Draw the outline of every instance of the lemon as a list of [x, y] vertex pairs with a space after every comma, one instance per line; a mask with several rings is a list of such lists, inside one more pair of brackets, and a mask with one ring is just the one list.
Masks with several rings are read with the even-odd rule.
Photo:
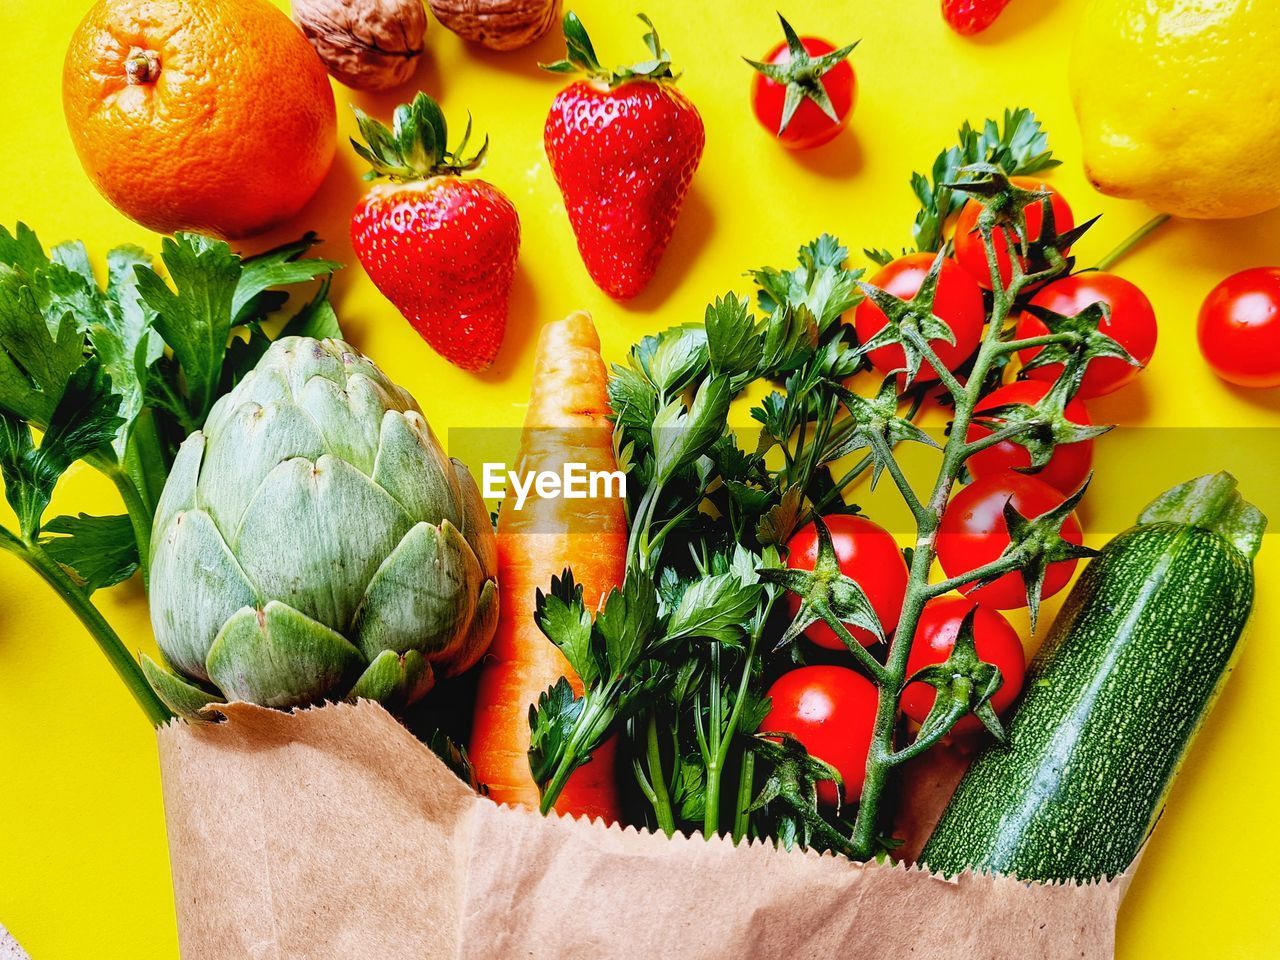
[[1086, 173], [1098, 189], [1109, 195], [1143, 200], [1160, 211], [1183, 217], [1213, 219], [1248, 216], [1280, 205], [1280, 71], [1275, 66], [1275, 44], [1280, 38], [1280, 0], [1093, 0], [1082, 14], [1071, 59], [1071, 90], [1081, 133]]

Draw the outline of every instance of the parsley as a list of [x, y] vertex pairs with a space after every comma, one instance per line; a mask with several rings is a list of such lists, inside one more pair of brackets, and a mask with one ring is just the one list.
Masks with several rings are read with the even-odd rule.
[[[941, 152], [935, 160], [928, 174], [912, 173], [911, 187], [920, 204], [912, 232], [915, 250], [933, 252], [942, 248], [943, 230], [948, 219], [960, 209], [967, 197], [945, 185], [958, 181], [963, 167], [982, 162], [997, 165], [1009, 175], [1028, 175], [1058, 166], [1061, 162], [1053, 157], [1048, 145], [1048, 137], [1032, 110], [1020, 107], [1005, 110], [1002, 124], [988, 118], [980, 128], [974, 128], [966, 121], [958, 132], [958, 143]], [[867, 250], [867, 256], [882, 264], [894, 258], [887, 251]]]

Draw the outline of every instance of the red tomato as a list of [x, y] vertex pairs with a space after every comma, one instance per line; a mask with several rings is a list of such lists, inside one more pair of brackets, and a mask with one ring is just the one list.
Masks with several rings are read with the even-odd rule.
[[[1022, 688], [1025, 671], [1025, 655], [1018, 634], [1003, 616], [967, 597], [941, 597], [929, 601], [921, 612], [907, 666], [908, 676], [929, 665], [945, 662], [952, 651], [961, 623], [970, 610], [976, 609], [973, 624], [975, 651], [980, 659], [999, 668], [1003, 683], [989, 701], [997, 714], [1003, 714], [1014, 702]], [[935, 701], [936, 690], [923, 682], [907, 684], [901, 699], [901, 707], [904, 713], [917, 723], [923, 723]], [[976, 732], [983, 729], [981, 722], [971, 713], [957, 721], [954, 732]]]
[[[886, 635], [894, 629], [899, 617], [908, 579], [908, 570], [902, 554], [893, 538], [887, 531], [865, 517], [846, 514], [835, 514], [822, 518], [830, 531], [840, 570], [860, 585], [874, 610]], [[810, 523], [794, 534], [788, 542], [787, 564], [791, 569], [814, 570], [818, 552], [818, 539], [815, 525]], [[808, 627], [805, 635], [818, 646], [833, 650], [846, 650], [845, 645], [825, 622], [819, 621]], [[854, 637], [866, 647], [876, 643], [875, 635], [863, 627], [846, 625]], [[786, 596], [792, 618], [800, 611], [801, 599], [789, 591]]]
[[[982, 292], [972, 278], [952, 260], [945, 259], [940, 273], [933, 308], [934, 315], [945, 322], [955, 335], [956, 343], [951, 345], [940, 339], [931, 340], [930, 344], [948, 369], [954, 370], [975, 351], [981, 338], [986, 315]], [[898, 258], [884, 267], [871, 278], [870, 284], [904, 300], [913, 300], [932, 265], [935, 254], [915, 253]], [[883, 311], [869, 299], [864, 299], [855, 309], [854, 324], [859, 341], [866, 342], [889, 322]], [[875, 368], [885, 373], [904, 368], [906, 358], [901, 346], [894, 344], [872, 350], [867, 356]], [[919, 382], [938, 380], [938, 375], [929, 362], [923, 362], [917, 378]]]
[[[991, 276], [984, 244], [977, 225], [982, 206], [976, 199], [970, 199], [963, 207], [958, 218], [953, 239], [956, 261], [985, 289], [991, 289]], [[1066, 200], [1052, 187], [1042, 180], [1026, 177], [1011, 177], [1011, 183], [1028, 190], [1047, 190], [1050, 194], [1050, 201], [1054, 215], [1054, 225], [1056, 233], [1063, 233], [1074, 227], [1073, 214]], [[1011, 281], [1012, 271], [1004, 228], [995, 230], [994, 237], [997, 263], [1002, 284], [1007, 285]], [[1024, 213], [1028, 241], [1033, 241], [1040, 238], [1043, 225], [1043, 208], [1041, 200], [1026, 205]]]
[[[1022, 516], [1033, 519], [1060, 505], [1065, 498], [1062, 493], [1035, 477], [1010, 472], [978, 479], [955, 495], [946, 508], [940, 523], [936, 545], [939, 562], [948, 577], [959, 576], [997, 559], [1010, 542], [1003, 511], [1009, 500]], [[960, 591], [996, 609], [1013, 609], [1026, 606], [1026, 593], [1021, 573], [1016, 571], [1004, 575], [988, 585], [977, 589], [968, 584]], [[1050, 563], [1041, 590], [1041, 598], [1052, 596], [1068, 584], [1077, 562], [1072, 559]], [[1081, 544], [1083, 533], [1073, 512], [1062, 525], [1061, 536], [1070, 543]]]
[[[1054, 450], [1047, 464], [1032, 475], [1065, 494], [1072, 494], [1087, 477], [1092, 464], [1093, 440], [1084, 440], [1075, 443], [1058, 445]], [[1031, 458], [1028, 449], [1010, 440], [989, 447], [970, 457], [966, 464], [971, 474], [979, 478], [1030, 466]], [[1035, 381], [1018, 381], [995, 389], [976, 407], [976, 415], [1007, 404], [1035, 405], [1050, 391], [1051, 384]], [[1091, 425], [1089, 414], [1083, 402], [1074, 397], [1065, 407], [1065, 415], [1070, 422], [1083, 426]], [[989, 435], [991, 431], [982, 425], [971, 423], [967, 436], [969, 443]]]
[[[1151, 302], [1136, 285], [1116, 275], [1100, 272], [1088, 272], [1057, 280], [1045, 286], [1030, 302], [1034, 305], [1064, 316], [1075, 316], [1094, 303], [1102, 302], [1110, 306], [1110, 317], [1101, 323], [1099, 329], [1119, 343], [1144, 367], [1153, 357], [1157, 339], [1157, 322]], [[1115, 357], [1097, 357], [1088, 362], [1078, 395], [1082, 398], [1093, 398], [1113, 392], [1136, 378], [1142, 369]], [[1037, 316], [1026, 313], [1019, 318], [1015, 335], [1019, 339], [1042, 336], [1050, 332], [1048, 328]], [[1050, 382], [1055, 381], [1062, 371], [1062, 364], [1053, 364], [1027, 371], [1026, 377]], [[1037, 355], [1043, 348], [1035, 347], [1020, 352], [1019, 357], [1025, 363]]]
[[[865, 768], [877, 710], [878, 692], [874, 684], [854, 670], [837, 666], [816, 665], [798, 668], [781, 675], [767, 691], [772, 707], [760, 726], [760, 732], [787, 733], [796, 737], [811, 755], [835, 767], [842, 777], [844, 803], [857, 802], [865, 777]], [[820, 781], [817, 786], [819, 802], [834, 807], [838, 799], [835, 781]]]
[[[820, 79], [839, 121], [833, 121], [811, 98], [805, 97], [785, 130], [779, 135], [787, 86], [759, 73], [755, 75], [752, 91], [753, 108], [758, 121], [779, 139], [785, 147], [798, 150], [813, 148], [831, 140], [846, 126], [856, 99], [856, 80], [853, 68], [845, 59], [833, 67]], [[814, 37], [802, 37], [801, 42], [808, 54], [816, 59], [837, 49], [825, 40]], [[773, 48], [763, 62], [770, 64], [791, 63], [791, 54], [785, 41]]]
[[1280, 386], [1280, 268], [1262, 267], [1242, 271], [1227, 278], [1212, 289], [1201, 306], [1198, 322], [1198, 339], [1201, 352], [1214, 372], [1224, 380], [1244, 387], [1265, 388]]

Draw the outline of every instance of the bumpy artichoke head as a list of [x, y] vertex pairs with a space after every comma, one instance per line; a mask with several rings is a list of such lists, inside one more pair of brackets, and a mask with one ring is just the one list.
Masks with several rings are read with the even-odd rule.
[[342, 341], [287, 338], [274, 343], [251, 373], [215, 405], [203, 429], [184, 441], [157, 508], [152, 545], [151, 614], [157, 641], [174, 673], [144, 659], [144, 669], [160, 697], [187, 717], [211, 702], [242, 700], [279, 708], [361, 696], [400, 707], [422, 697], [437, 675], [448, 676], [469, 668], [483, 655], [497, 621], [496, 552], [493, 531], [475, 482], [461, 462], [447, 458], [415, 401], [366, 358]]

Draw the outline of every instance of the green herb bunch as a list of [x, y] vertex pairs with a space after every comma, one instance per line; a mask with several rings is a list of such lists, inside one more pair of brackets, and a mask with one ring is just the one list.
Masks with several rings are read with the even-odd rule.
[[[94, 591], [123, 582], [138, 570], [147, 582], [152, 518], [179, 443], [202, 424], [214, 401], [250, 370], [272, 341], [273, 320], [290, 296], [282, 287], [319, 280], [312, 297], [283, 323], [282, 335], [339, 336], [336, 318], [327, 300], [328, 278], [339, 264], [304, 256], [317, 241], [313, 235], [254, 257], [240, 258], [225, 243], [192, 233], [164, 239], [161, 258], [167, 281], [142, 249], [126, 245], [108, 253], [106, 287], [99, 285], [83, 243], [62, 243], [46, 253], [35, 233], [21, 223], [13, 233], [0, 226], [0, 472], [17, 529], [0, 526], [0, 546], [32, 567], [77, 614], [153, 723], [164, 723], [171, 715], [145, 681], [135, 658], [91, 601]], [[112, 516], [45, 516], [60, 478], [78, 461], [100, 470], [117, 488], [125, 513]]]
[[[947, 662], [907, 676], [909, 645], [926, 600], [1020, 570], [1034, 620], [1044, 569], [1053, 561], [1090, 553], [1060, 537], [1060, 527], [1084, 489], [1044, 516], [1024, 517], [1005, 509], [1012, 542], [1000, 558], [958, 578], [930, 580], [940, 517], [970, 455], [998, 442], [1026, 445], [1036, 470], [1067, 437], [1058, 429], [1090, 358], [1129, 355], [1098, 329], [1102, 307], [1071, 317], [1047, 317], [1048, 335], [1015, 341], [1011, 318], [1039, 286], [1072, 270], [1066, 251], [1085, 228], [1058, 234], [1048, 216], [1041, 237], [1028, 240], [1023, 206], [1048, 203], [1048, 195], [1014, 186], [1009, 176], [1054, 164], [1043, 133], [1029, 110], [1007, 112], [1002, 133], [992, 121], [940, 157], [932, 184], [917, 175], [917, 246], [941, 252], [915, 298], [904, 301], [864, 283], [839, 241], [825, 235], [801, 248], [795, 268], [753, 270], [754, 302], [731, 292], [710, 303], [702, 320], [641, 340], [612, 372], [610, 394], [616, 418], [615, 443], [628, 475], [631, 526], [625, 583], [590, 611], [568, 570], [538, 598], [537, 621], [584, 681], [578, 698], [565, 680], [545, 693], [531, 713], [531, 765], [548, 811], [569, 776], [607, 736], [620, 735], [651, 827], [766, 838], [868, 858], [886, 848], [884, 798], [891, 770], [939, 742], [963, 716], [973, 712], [996, 737], [1004, 736], [989, 700], [1002, 683], [998, 668], [977, 658], [969, 617]], [[798, 741], [759, 728], [770, 707], [765, 693], [772, 678], [810, 656], [795, 640], [813, 622], [823, 621], [843, 640], [851, 663], [878, 687], [878, 706], [861, 799], [853, 811], [823, 810], [816, 801], [815, 782], [840, 779], [837, 770], [807, 753]], [[859, 508], [846, 502], [850, 486], [869, 470], [872, 484], [888, 474], [916, 522], [906, 596], [895, 632], [869, 650], [849, 633], [846, 623], [883, 635], [863, 588], [840, 572], [823, 516]], [[931, 343], [952, 335], [930, 309], [945, 251], [941, 226], [969, 197], [978, 200], [992, 283], [985, 334], [974, 355], [954, 373], [939, 361]], [[1060, 379], [1041, 402], [986, 411], [979, 420], [991, 433], [971, 443], [967, 438], [975, 410], [1015, 351], [1041, 346], [1033, 365], [1064, 364]], [[923, 362], [940, 372], [932, 398], [953, 408], [951, 429], [941, 446], [914, 422], [930, 390], [912, 384]], [[850, 377], [866, 368], [867, 351], [888, 344], [901, 346], [907, 367], [864, 394], [850, 389]], [[905, 737], [899, 707], [902, 690], [914, 680], [936, 688], [934, 708], [913, 738]], [[750, 412], [759, 427], [759, 442], [742, 446], [728, 424], [731, 400], [763, 382], [769, 390]], [[938, 470], [929, 485], [914, 487], [897, 460], [901, 443], [934, 447]], [[790, 569], [784, 563], [788, 538], [812, 521], [821, 544], [813, 572]], [[886, 328], [863, 344], [841, 318], [865, 296], [889, 319]], [[995, 244], [1008, 243], [1013, 277], [1002, 283]], [[789, 621], [782, 600], [787, 591], [799, 597], [799, 614]]]

